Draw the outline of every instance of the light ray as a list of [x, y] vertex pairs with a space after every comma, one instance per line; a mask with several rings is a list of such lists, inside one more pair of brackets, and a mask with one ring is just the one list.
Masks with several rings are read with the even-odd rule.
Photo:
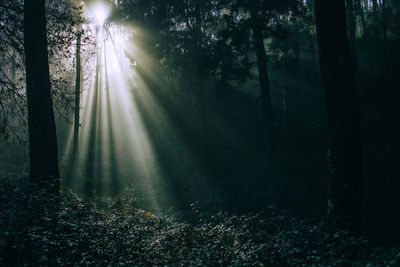
[[[170, 151], [170, 159], [177, 168], [176, 172], [186, 169], [200, 168], [195, 157], [182, 141], [182, 134], [178, 132], [177, 128], [163, 104], [154, 93], [152, 86], [149, 82], [159, 88], [163, 88], [159, 80], [152, 73], [146, 61], [150, 62], [154, 61], [149, 54], [138, 45], [131, 41], [136, 33], [145, 34], [138, 30], [132, 31], [120, 25], [107, 24], [103, 26], [96, 25], [96, 53], [90, 61], [94, 68], [94, 74], [90, 76], [92, 80], [88, 83], [88, 88], [84, 88], [81, 99], [81, 129], [79, 133], [79, 156], [74, 165], [75, 171], [74, 184], [77, 189], [88, 194], [119, 194], [123, 188], [133, 187], [138, 192], [145, 196], [143, 207], [156, 213], [176, 205], [173, 192], [176, 188], [169, 187], [164, 176], [165, 171], [162, 163], [159, 158], [160, 146]], [[133, 66], [137, 59], [144, 73], [139, 74]], [[66, 149], [71, 149], [70, 144]], [[179, 181], [183, 185], [184, 181]]]

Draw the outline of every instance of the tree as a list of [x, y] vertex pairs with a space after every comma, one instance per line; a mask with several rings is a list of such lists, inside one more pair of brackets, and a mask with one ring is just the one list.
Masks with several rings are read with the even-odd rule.
[[350, 49], [352, 57], [352, 62], [354, 71], [357, 77], [358, 67], [357, 56], [356, 29], [356, 25], [354, 11], [354, 4], [353, 0], [346, 0], [347, 15], [348, 25], [348, 32]]
[[267, 58], [264, 45], [264, 37], [263, 33], [264, 23], [261, 19], [258, 14], [258, 10], [257, 6], [249, 3], [248, 7], [250, 12], [251, 28], [253, 32], [254, 41], [257, 60], [260, 88], [260, 100], [261, 114], [266, 138], [268, 143], [271, 144], [271, 131], [273, 130], [272, 113], [271, 115], [272, 109], [271, 98], [269, 78], [268, 71], [267, 62]]
[[388, 50], [387, 41], [387, 27], [386, 10], [386, 1], [384, 0], [382, 2], [382, 37], [383, 41], [384, 57], [385, 63], [387, 59], [387, 48]]
[[[81, 84], [81, 44], [83, 31], [82, 28], [82, 21], [81, 14], [79, 11], [74, 18], [77, 25], [76, 32], [76, 39], [75, 62], [75, 85], [74, 108], [74, 139], [73, 154], [76, 158], [79, 154], [79, 139], [80, 117], [80, 106]], [[80, 11], [82, 7], [78, 0], [73, 3], [78, 9]]]
[[356, 97], [356, 91], [354, 82], [352, 62], [347, 32], [345, 5], [344, 0], [336, 1], [315, 0], [315, 12], [321, 71], [323, 86], [325, 90], [328, 118], [330, 143], [329, 148], [329, 160], [330, 164], [329, 185], [328, 218], [332, 225], [342, 228], [347, 228], [356, 233], [360, 230], [361, 222], [361, 209], [363, 190], [362, 167], [362, 155], [360, 113]]
[[362, 33], [362, 37], [365, 39], [367, 32], [365, 17], [364, 13], [365, 13], [362, 6], [361, 1], [362, 0], [355, 0], [354, 3], [354, 10], [356, 14], [360, 17], [361, 21]]
[[[16, 0], [7, 0], [0, 3], [0, 21], [5, 22], [0, 24], [0, 60], [2, 67], [0, 71], [0, 115], [9, 135], [9, 140], [26, 141], [22, 129], [28, 125], [25, 75], [24, 46], [24, 27], [23, 23], [24, 15], [24, 1]], [[70, 1], [58, 0], [54, 0], [46, 3], [47, 35], [49, 66], [51, 70], [50, 77], [54, 105], [58, 111], [71, 107], [73, 102], [71, 97], [70, 90], [73, 81], [67, 70], [69, 68], [68, 64], [59, 64], [71, 56], [70, 45], [75, 37], [72, 30], [74, 26], [71, 19], [77, 10], [71, 6]], [[59, 38], [62, 31], [63, 38]]]
[[37, 183], [50, 189], [53, 194], [58, 195], [60, 186], [59, 177], [58, 158], [56, 132], [52, 101], [48, 59], [45, 10], [45, 0], [24, 0], [24, 43], [25, 55], [27, 96], [28, 104], [29, 147], [30, 151], [30, 178], [32, 182]]
[[371, 0], [372, 4], [372, 17], [374, 33], [375, 40], [379, 40], [380, 38], [379, 29], [380, 31], [379, 22], [379, 8], [377, 0]]
[[74, 118], [74, 157], [78, 156], [79, 133], [80, 121], [80, 105], [81, 83], [81, 40], [82, 32], [79, 28], [78, 31], [76, 35], [77, 40], [76, 47], [76, 63], [75, 61], [76, 67], [75, 89], [75, 100], [74, 113], [75, 111]]
[[266, 49], [263, 41], [267, 38], [269, 24], [273, 19], [277, 19], [278, 16], [295, 6], [293, 5], [296, 1], [289, 0], [281, 1], [268, 1], [260, 0], [254, 1], [242, 0], [237, 2], [238, 7], [241, 8], [249, 13], [249, 22], [245, 21], [249, 26], [251, 30], [257, 62], [260, 91], [260, 110], [264, 133], [265, 138], [268, 150], [272, 151], [273, 121], [270, 81], [269, 80], [268, 66]]

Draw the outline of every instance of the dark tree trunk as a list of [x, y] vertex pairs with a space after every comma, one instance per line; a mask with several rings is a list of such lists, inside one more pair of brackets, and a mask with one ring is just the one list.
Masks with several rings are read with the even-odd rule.
[[52, 103], [51, 88], [49, 73], [47, 44], [46, 31], [45, 6], [45, 0], [24, 0], [24, 36], [26, 75], [28, 110], [29, 137], [30, 159], [30, 175], [31, 181], [45, 186], [50, 188], [54, 194], [58, 195], [60, 187], [59, 176], [56, 130]]
[[314, 14], [314, 0], [306, 0], [306, 3], [305, 3], [307, 7], [308, 8], [310, 13], [313, 14]]
[[372, 0], [373, 16], [373, 25], [375, 37], [376, 40], [378, 40], [380, 39], [379, 32], [379, 17], [378, 8], [378, 4], [377, 0]]
[[74, 157], [78, 156], [79, 150], [79, 125], [80, 127], [79, 118], [80, 107], [81, 97], [81, 39], [82, 33], [83, 32], [79, 31], [76, 36], [76, 54], [75, 58], [76, 62], [76, 66], [75, 89], [75, 110], [74, 131]]
[[352, 58], [352, 62], [355, 75], [357, 78], [358, 68], [357, 55], [356, 34], [356, 27], [354, 11], [354, 5], [353, 0], [346, 0], [347, 15], [348, 23], [348, 32], [350, 49]]
[[301, 68], [301, 38], [300, 31], [298, 23], [296, 23], [292, 26], [294, 26], [294, 48], [293, 46], [294, 54], [294, 62], [295, 70], [298, 74], [300, 72]]
[[[309, 38], [309, 48], [311, 52], [312, 60], [312, 66], [311, 64], [312, 72], [312, 78], [315, 82], [316, 78], [316, 69], [315, 42], [314, 31], [313, 27], [314, 26], [310, 27], [308, 32]], [[306, 6], [309, 10], [310, 14], [314, 15], [314, 5], [313, 0], [307, 0], [306, 2]], [[314, 16], [312, 16], [313, 22], [315, 21]]]
[[364, 38], [365, 39], [367, 32], [366, 24], [365, 19], [364, 11], [362, 6], [361, 4], [361, 0], [355, 0], [354, 4], [355, 9], [355, 13], [360, 16], [361, 20], [362, 32], [362, 38]]
[[384, 59], [386, 64], [387, 56], [387, 48], [388, 50], [387, 43], [387, 28], [386, 11], [386, 1], [384, 0], [382, 0], [382, 35], [383, 41]]
[[80, 117], [80, 94], [81, 88], [80, 90], [81, 84], [81, 58], [80, 54], [81, 44], [81, 32], [80, 30], [77, 34], [76, 55], [76, 64], [75, 97], [75, 107], [74, 128], [74, 157], [78, 156], [79, 142], [79, 137]]
[[257, 13], [256, 9], [250, 6], [251, 22], [251, 28], [253, 32], [257, 62], [259, 76], [260, 90], [260, 98], [261, 116], [264, 129], [264, 134], [267, 144], [271, 144], [272, 142], [271, 138], [273, 129], [272, 114], [272, 109], [270, 89], [269, 77], [267, 65], [267, 58], [264, 45], [264, 38], [262, 30], [264, 27]]
[[16, 81], [16, 64], [15, 60], [16, 56], [16, 53], [14, 48], [12, 48], [12, 60], [11, 65], [12, 63], [11, 68], [11, 80], [14, 85], [15, 85]]
[[315, 39], [313, 33], [310, 32], [310, 48], [312, 56], [312, 75], [314, 82], [316, 79], [316, 62], [315, 47], [314, 42], [315, 44]]
[[361, 211], [363, 190], [362, 167], [362, 155], [360, 113], [357, 101], [347, 31], [345, 5], [344, 0], [333, 1], [315, 0], [315, 11], [321, 70], [323, 85], [325, 89], [329, 126], [329, 158], [330, 162], [328, 216], [331, 225], [342, 228], [347, 228], [356, 233], [360, 231], [361, 221]]
[[288, 117], [287, 104], [287, 100], [289, 85], [289, 76], [290, 72], [289, 67], [289, 62], [288, 47], [287, 42], [285, 42], [284, 49], [285, 54], [284, 61], [285, 83], [282, 94], [282, 103], [283, 119], [283, 123], [286, 130], [287, 130], [288, 126]]

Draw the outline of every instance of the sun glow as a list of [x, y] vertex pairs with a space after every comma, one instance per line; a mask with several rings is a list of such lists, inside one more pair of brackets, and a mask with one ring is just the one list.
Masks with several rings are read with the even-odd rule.
[[[95, 52], [81, 60], [88, 63], [81, 68], [84, 74], [90, 72], [90, 81], [82, 91], [80, 109], [79, 154], [74, 160], [70, 184], [75, 188], [86, 193], [90, 191], [99, 194], [114, 195], [119, 193], [122, 189], [134, 187], [136, 192], [141, 191], [153, 196], [161, 194], [166, 198], [167, 192], [160, 192], [160, 185], [156, 190], [154, 186], [161, 183], [157, 180], [160, 175], [156, 155], [141, 113], [136, 103], [136, 97], [133, 91], [137, 88], [137, 75], [132, 67], [134, 65], [127, 55], [132, 54], [130, 43], [132, 35], [132, 30], [126, 27], [109, 23], [101, 25], [107, 16], [107, 10], [101, 5], [93, 4], [90, 8], [97, 24], [88, 27], [96, 27], [95, 36]], [[145, 206], [154, 212], [161, 209], [155, 198], [149, 197]], [[65, 147], [65, 155], [71, 154], [73, 134], [70, 134], [69, 142]]]
[[86, 16], [95, 23], [95, 24], [100, 26], [103, 25], [106, 20], [109, 16], [111, 12], [111, 8], [109, 4], [102, 2], [99, 1], [92, 4], [88, 7], [88, 10]]
[[165, 173], [171, 171], [165, 167], [165, 151], [168, 151], [167, 159], [175, 164], [174, 174], [189, 169], [197, 169], [195, 161], [183, 143], [182, 139], [165, 109], [164, 104], [157, 94], [163, 87], [155, 69], [154, 59], [144, 45], [151, 36], [135, 26], [121, 25], [106, 20], [111, 13], [111, 8], [102, 2], [96, 2], [85, 7], [85, 15], [91, 23], [86, 25], [86, 32], [92, 41], [89, 47], [82, 47], [82, 60], [83, 64], [81, 68], [83, 85], [81, 89], [79, 139], [78, 137], [79, 154], [73, 155], [74, 134], [72, 129], [64, 146], [64, 159], [72, 158], [68, 172], [62, 175], [68, 180], [65, 184], [78, 191], [87, 194], [115, 196], [127, 189], [134, 189], [136, 194], [143, 197], [142, 207], [157, 214], [161, 210], [172, 210], [178, 201], [177, 194], [165, 177]]

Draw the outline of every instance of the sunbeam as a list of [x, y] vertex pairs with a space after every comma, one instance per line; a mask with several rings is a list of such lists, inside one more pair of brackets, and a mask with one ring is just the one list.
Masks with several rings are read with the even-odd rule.
[[90, 4], [87, 6], [85, 6], [85, 17], [89, 18], [94, 24], [99, 25], [103, 25], [103, 24], [110, 14], [111, 10], [111, 8], [110, 3], [103, 1], [94, 1], [96, 2]]
[[[159, 166], [154, 149], [142, 117], [143, 112], [149, 112], [152, 108], [154, 114], [160, 113], [149, 93], [145, 93], [148, 89], [143, 83], [141, 89], [137, 88], [139, 78], [133, 68], [133, 64], [126, 55], [132, 54], [128, 41], [133, 34], [133, 31], [120, 25], [104, 24], [92, 25], [95, 29], [96, 50], [94, 56], [90, 61], [95, 72], [87, 88], [83, 88], [80, 108], [81, 116], [79, 136], [79, 154], [71, 165], [72, 170], [69, 175], [70, 185], [90, 196], [96, 194], [116, 195], [120, 193], [121, 189], [133, 187], [137, 191], [147, 192], [148, 197], [143, 202], [144, 207], [155, 212], [161, 209], [158, 200], [162, 194], [163, 206], [168, 208], [168, 192], [162, 188], [160, 179]], [[137, 98], [148, 103], [149, 107], [142, 111], [138, 111]], [[66, 156], [71, 154], [72, 133], [63, 153]], [[138, 90], [139, 94], [135, 94], [133, 90]]]

